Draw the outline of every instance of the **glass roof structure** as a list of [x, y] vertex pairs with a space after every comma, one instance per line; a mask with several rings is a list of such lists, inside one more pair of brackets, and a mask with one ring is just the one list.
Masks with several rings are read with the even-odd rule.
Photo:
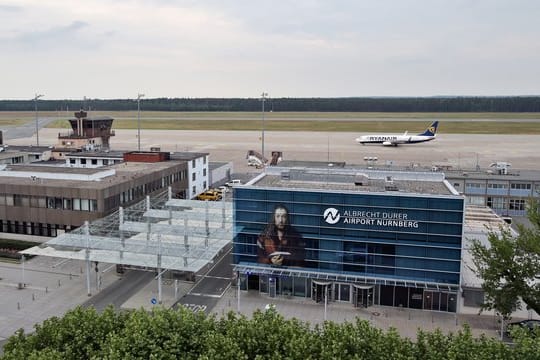
[[20, 252], [24, 255], [37, 255], [71, 259], [92, 261], [177, 271], [196, 272], [209, 263], [226, 246], [231, 243], [233, 235], [232, 202], [225, 201], [215, 202], [193, 200], [173, 199], [169, 190], [127, 208], [123, 208], [101, 219], [96, 220], [70, 232], [58, 236], [41, 245]]

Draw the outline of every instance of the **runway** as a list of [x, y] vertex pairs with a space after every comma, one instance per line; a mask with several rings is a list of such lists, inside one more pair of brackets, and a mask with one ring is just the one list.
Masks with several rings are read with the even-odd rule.
[[[481, 135], [437, 134], [437, 139], [430, 142], [392, 147], [386, 147], [379, 145], [360, 145], [353, 140], [361, 134], [338, 132], [280, 132], [266, 131], [264, 135], [266, 156], [270, 157], [271, 151], [283, 151], [283, 160], [313, 160], [365, 165], [364, 157], [378, 157], [377, 166], [417, 166], [448, 165], [454, 168], [473, 168], [477, 165], [485, 169], [494, 161], [503, 161], [511, 163], [513, 169], [537, 169], [540, 162], [540, 153], [537, 148], [540, 143], [540, 135]], [[160, 146], [161, 150], [175, 152], [184, 151], [209, 152], [211, 161], [233, 161], [235, 172], [243, 172], [249, 169], [246, 162], [246, 154], [248, 150], [262, 151], [262, 133], [258, 131], [192, 131], [170, 130], [143, 130], [141, 132], [141, 149], [149, 151], [150, 146]], [[132, 151], [137, 149], [137, 130], [121, 130], [115, 130], [115, 135], [110, 141], [112, 150], [127, 150]], [[40, 145], [53, 145], [57, 143], [57, 135], [65, 129], [44, 128], [40, 130]], [[35, 136], [31, 137], [9, 140], [8, 144], [19, 145], [35, 144]]]

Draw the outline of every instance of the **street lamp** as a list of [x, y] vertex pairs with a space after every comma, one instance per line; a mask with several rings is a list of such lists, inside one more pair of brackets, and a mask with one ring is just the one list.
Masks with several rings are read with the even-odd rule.
[[262, 154], [261, 152], [262, 158], [263, 166], [265, 166], [265, 150], [264, 146], [265, 138], [265, 102], [268, 97], [268, 93], [263, 92], [261, 95], [262, 107], [262, 134], [261, 138], [262, 142]]
[[137, 117], [138, 133], [137, 137], [138, 139], [138, 149], [139, 153], [141, 151], [140, 140], [140, 99], [146, 95], [139, 93], [137, 97], [137, 102], [138, 110]]
[[39, 146], [39, 128], [38, 119], [37, 100], [40, 98], [44, 96], [45, 95], [39, 94], [39, 96], [36, 92], [34, 99], [35, 111], [36, 130], [36, 145]]

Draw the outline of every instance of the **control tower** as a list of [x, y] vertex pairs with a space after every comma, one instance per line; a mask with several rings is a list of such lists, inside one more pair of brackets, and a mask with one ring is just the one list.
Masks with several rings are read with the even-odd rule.
[[75, 118], [69, 119], [72, 128], [72, 132], [65, 134], [59, 134], [58, 139], [64, 143], [69, 142], [84, 146], [85, 145], [93, 145], [96, 147], [100, 147], [104, 150], [109, 149], [109, 141], [110, 137], [115, 135], [112, 129], [113, 118], [105, 116], [95, 117], [87, 117], [87, 111], [81, 110], [74, 113]]

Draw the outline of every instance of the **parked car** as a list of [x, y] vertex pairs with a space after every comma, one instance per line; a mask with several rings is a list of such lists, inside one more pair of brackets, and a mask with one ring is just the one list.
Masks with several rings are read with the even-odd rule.
[[530, 319], [529, 320], [525, 320], [514, 322], [508, 324], [506, 330], [506, 335], [510, 337], [510, 331], [512, 328], [517, 326], [529, 331], [533, 335], [538, 333], [539, 331], [540, 333], [540, 320]]
[[241, 180], [237, 179], [234, 179], [230, 181], [225, 184], [226, 186], [231, 187], [234, 185], [240, 185], [242, 184]]
[[212, 190], [208, 190], [196, 196], [197, 200], [205, 200], [214, 201], [221, 200], [222, 196], [218, 191]]
[[222, 194], [228, 192], [229, 190], [230, 189], [226, 186], [219, 186], [218, 190], [221, 191]]

